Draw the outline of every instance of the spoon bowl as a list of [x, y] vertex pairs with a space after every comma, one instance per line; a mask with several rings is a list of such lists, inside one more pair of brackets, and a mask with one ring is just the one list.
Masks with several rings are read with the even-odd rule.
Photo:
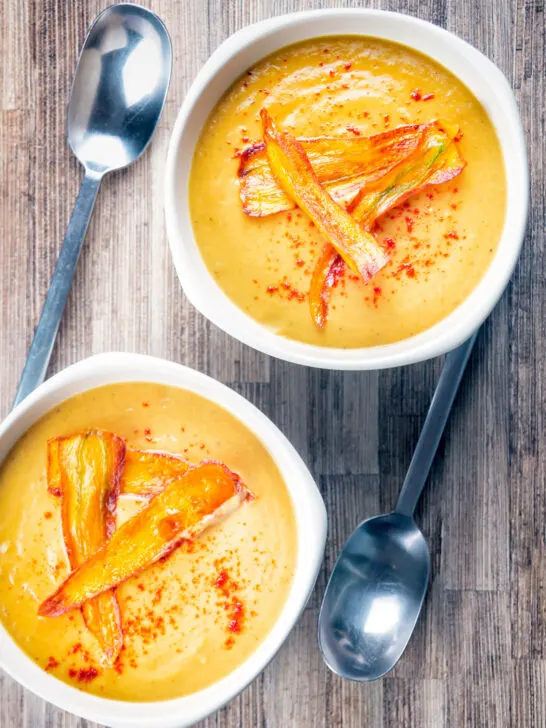
[[148, 145], [159, 119], [164, 103], [171, 73], [171, 44], [165, 27], [158, 17], [144, 8], [130, 4], [118, 4], [108, 8], [99, 15], [89, 31], [76, 68], [68, 107], [67, 122], [68, 142], [75, 155], [86, 168], [102, 173], [127, 166], [137, 159]]
[[[324, 659], [331, 670], [349, 679], [360, 681], [376, 680], [392, 669], [404, 651], [419, 616], [427, 588], [430, 570], [430, 553], [424, 537], [412, 518], [397, 512], [364, 520], [348, 539], [338, 559], [324, 597], [319, 622], [319, 642]], [[322, 620], [323, 613], [329, 617]]]

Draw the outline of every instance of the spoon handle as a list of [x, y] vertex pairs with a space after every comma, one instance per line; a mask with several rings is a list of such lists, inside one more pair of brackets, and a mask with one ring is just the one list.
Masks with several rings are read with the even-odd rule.
[[428, 476], [434, 458], [446, 424], [468, 360], [476, 339], [477, 331], [470, 338], [456, 349], [447, 354], [443, 368], [434, 394], [413, 456], [395, 508], [395, 512], [412, 517]]
[[18, 387], [13, 406], [18, 404], [44, 380], [46, 372], [61, 319], [71, 286], [77, 262], [102, 178], [86, 170], [72, 214], [41, 314]]

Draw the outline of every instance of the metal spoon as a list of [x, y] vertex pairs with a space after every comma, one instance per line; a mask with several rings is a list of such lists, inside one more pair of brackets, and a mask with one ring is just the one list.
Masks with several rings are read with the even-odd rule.
[[76, 69], [68, 105], [67, 128], [68, 143], [85, 170], [84, 176], [18, 388], [14, 405], [22, 401], [44, 378], [85, 235], [102, 178], [108, 172], [125, 167], [135, 161], [146, 148], [156, 127], [164, 104], [170, 78], [172, 55], [170, 39], [164, 25], [154, 13], [140, 6], [122, 3], [109, 7], [96, 18], [87, 35]]
[[395, 509], [392, 513], [371, 518], [361, 523], [346, 542], [330, 576], [319, 616], [319, 644], [325, 662], [332, 671], [345, 678], [358, 681], [371, 681], [380, 678], [392, 669], [402, 654], [413, 631], [422, 607], [428, 584], [430, 569], [430, 553], [424, 537], [413, 519], [414, 511], [425, 484], [475, 339], [475, 333], [469, 340], [447, 355], [443, 369]]

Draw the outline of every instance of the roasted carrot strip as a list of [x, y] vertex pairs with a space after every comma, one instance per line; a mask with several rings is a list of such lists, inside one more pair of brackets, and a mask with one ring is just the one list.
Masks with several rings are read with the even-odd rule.
[[[115, 512], [121, 474], [125, 456], [125, 441], [113, 433], [98, 431], [89, 431], [84, 433], [50, 440], [48, 444], [48, 480], [50, 490], [60, 488], [62, 500], [62, 524], [64, 541], [71, 569], [76, 569], [105, 544], [115, 529]], [[82, 610], [85, 624], [98, 641], [108, 664], [115, 662], [123, 644], [119, 607], [114, 591], [108, 591], [83, 605]]]
[[43, 602], [39, 609], [39, 615], [52, 617], [61, 615], [114, 587], [171, 552], [185, 540], [193, 539], [209, 526], [233, 512], [250, 494], [238, 477], [222, 464], [214, 463], [205, 463], [190, 470], [179, 480], [167, 485], [161, 493], [151, 499], [149, 505], [119, 527], [104, 545], [68, 577], [55, 593]]
[[[461, 173], [466, 163], [460, 155], [452, 138], [459, 130], [453, 125], [444, 125], [440, 123], [433, 123], [427, 127], [419, 150], [413, 154], [376, 184], [362, 190], [353, 203], [351, 213], [360, 224], [369, 229], [374, 221], [409, 197], [418, 193], [428, 186], [441, 184], [452, 179]], [[309, 296], [309, 305], [312, 318], [318, 328], [324, 328], [326, 323], [330, 290], [343, 264], [342, 260], [331, 244], [327, 244], [317, 262], [313, 272]]]
[[134, 450], [128, 449], [126, 453], [124, 470], [121, 478], [120, 493], [141, 496], [151, 496], [156, 495], [162, 491], [166, 485], [181, 478], [191, 466], [185, 460], [178, 455], [166, 452], [150, 450]]
[[309, 293], [309, 305], [312, 318], [317, 327], [324, 328], [327, 320], [329, 301], [331, 289], [345, 265], [343, 260], [334, 247], [329, 243], [323, 247], [323, 250], [316, 264], [312, 275]]
[[262, 108], [261, 112], [267, 153], [272, 172], [285, 192], [311, 219], [320, 231], [335, 247], [350, 268], [367, 282], [387, 263], [388, 258], [370, 233], [366, 231], [342, 208], [335, 202], [320, 184], [300, 143], [288, 133], [278, 131], [266, 110]]
[[[419, 125], [406, 125], [367, 137], [322, 137], [298, 139], [319, 181], [335, 201], [341, 204], [349, 204], [363, 187], [379, 179], [417, 149], [425, 129]], [[241, 200], [244, 212], [251, 217], [264, 216], [295, 208], [295, 203], [279, 185], [270, 167], [265, 142], [260, 142], [247, 147], [241, 154], [238, 174]]]

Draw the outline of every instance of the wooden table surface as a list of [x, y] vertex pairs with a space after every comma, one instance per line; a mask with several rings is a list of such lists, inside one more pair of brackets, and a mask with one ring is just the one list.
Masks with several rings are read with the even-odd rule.
[[[367, 686], [342, 681], [324, 668], [315, 637], [319, 603], [337, 552], [359, 519], [392, 507], [442, 364], [440, 360], [379, 373], [342, 373], [313, 370], [272, 360], [230, 339], [196, 313], [182, 295], [167, 247], [162, 200], [165, 153], [177, 110], [198, 69], [221, 41], [245, 24], [289, 11], [340, 4], [307, 0], [149, 0], [170, 30], [174, 48], [174, 70], [167, 106], [150, 150], [136, 166], [105, 179], [51, 363], [51, 373], [91, 354], [111, 350], [141, 351], [190, 365], [229, 384], [269, 415], [293, 442], [316, 476], [327, 504], [330, 528], [325, 563], [310, 603], [286, 645], [262, 675], [230, 705], [200, 725], [227, 728], [455, 728], [546, 727], [546, 485], [545, 386], [544, 190], [544, 0], [393, 0], [343, 3], [404, 11], [442, 25], [477, 46], [502, 68], [516, 90], [530, 150], [532, 185], [531, 217], [521, 259], [506, 294], [483, 329], [417, 517], [432, 549], [432, 579], [424, 613], [403, 659], [388, 677]], [[23, 0], [4, 3], [0, 17], [0, 299], [1, 415], [9, 411], [82, 173], [65, 142], [65, 106], [77, 55], [89, 23], [107, 3], [102, 0]], [[96, 728], [41, 701], [0, 673], [0, 728]]]

